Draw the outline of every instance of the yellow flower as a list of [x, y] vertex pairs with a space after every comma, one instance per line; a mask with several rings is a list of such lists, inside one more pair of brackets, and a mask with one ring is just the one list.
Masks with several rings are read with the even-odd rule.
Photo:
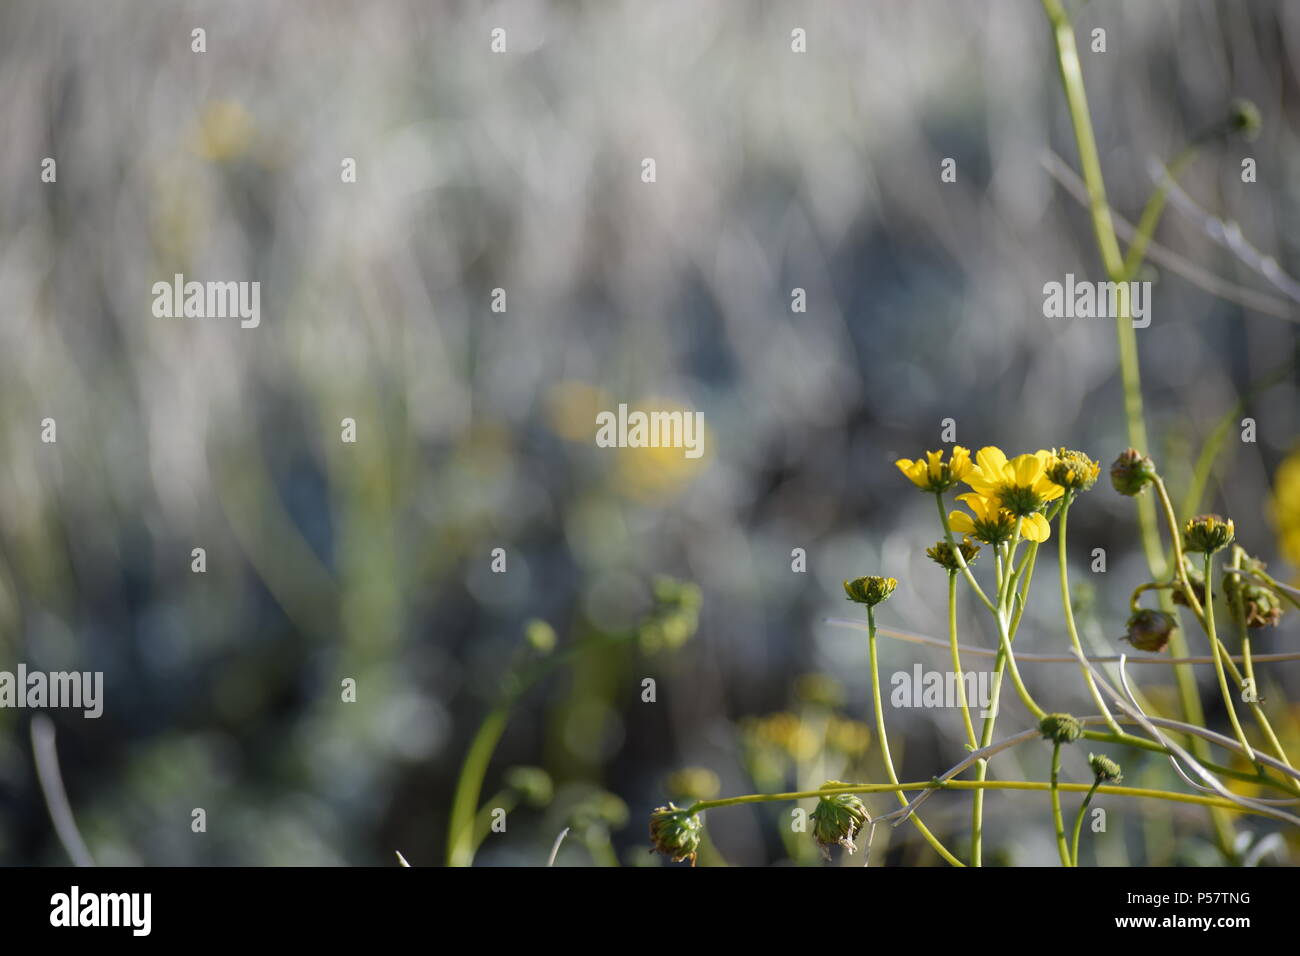
[[1051, 452], [1043, 449], [1031, 454], [1022, 454], [1011, 460], [996, 446], [986, 446], [976, 454], [976, 468], [971, 469], [965, 480], [977, 493], [993, 500], [1017, 517], [1028, 517], [1039, 510], [1045, 503], [1061, 497], [1065, 490], [1046, 476], [1047, 469], [1057, 457]]
[[1270, 512], [1279, 537], [1279, 549], [1284, 557], [1293, 565], [1300, 566], [1300, 449], [1291, 453], [1279, 466], [1276, 472]]
[[[996, 545], [1011, 539], [1015, 531], [1016, 517], [1008, 510], [999, 506], [996, 500], [976, 493], [965, 493], [957, 498], [967, 504], [973, 514], [955, 510], [950, 513], [949, 518], [951, 529], [956, 532], [972, 536], [988, 544]], [[1045, 542], [1050, 536], [1050, 526], [1042, 513], [1034, 512], [1025, 517], [1021, 523], [1021, 536], [1030, 541]]]
[[895, 464], [919, 489], [931, 492], [943, 492], [965, 478], [974, 468], [970, 458], [969, 450], [961, 446], [954, 446], [950, 460], [946, 463], [942, 461], [943, 451], [928, 451], [925, 459], [898, 459]]

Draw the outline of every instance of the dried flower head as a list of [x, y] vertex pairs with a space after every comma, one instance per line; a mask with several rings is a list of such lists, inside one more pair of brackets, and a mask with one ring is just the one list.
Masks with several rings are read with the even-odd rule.
[[701, 839], [703, 825], [698, 815], [669, 803], [667, 807], [656, 808], [651, 815], [649, 831], [653, 849], [667, 856], [674, 862], [689, 861], [694, 866]]
[[[821, 796], [811, 816], [813, 824], [812, 835], [826, 859], [830, 859], [830, 846], [841, 845], [851, 854], [857, 849], [854, 839], [864, 824], [870, 822], [870, 817], [861, 799], [851, 792]], [[827, 781], [821, 789], [844, 787], [849, 785], [838, 781]]]
[[1159, 652], [1165, 649], [1177, 624], [1173, 615], [1163, 611], [1150, 609], [1139, 609], [1129, 617], [1124, 638], [1137, 649], [1148, 652]]

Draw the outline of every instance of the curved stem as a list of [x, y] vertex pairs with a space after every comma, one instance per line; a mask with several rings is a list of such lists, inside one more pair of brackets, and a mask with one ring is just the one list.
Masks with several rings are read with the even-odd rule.
[[[867, 605], [869, 631], [868, 635], [874, 712], [882, 757], [886, 771], [891, 783], [897, 785], [899, 781], [895, 772], [889, 745], [884, 717], [878, 667], [874, 612], [874, 607]], [[931, 832], [917, 815], [913, 815], [912, 821], [925, 840], [947, 861], [954, 866], [964, 866]], [[895, 792], [901, 804], [906, 805], [906, 799], [901, 792]]]
[[1220, 643], [1216, 635], [1213, 596], [1213, 583], [1212, 579], [1213, 557], [1208, 551], [1204, 556], [1205, 598], [1205, 624], [1215, 661], [1215, 665], [1221, 692], [1230, 722], [1239, 741], [1245, 750], [1249, 759], [1258, 766], [1254, 753], [1247, 740], [1237, 717], [1220, 652]]
[[1071, 856], [1073, 866], [1077, 867], [1079, 860], [1079, 849], [1081, 832], [1087, 808], [1101, 782], [1100, 778], [1096, 778], [1087, 793], [1079, 809], [1073, 829]]
[[[1058, 532], [1058, 544], [1060, 591], [1067, 631], [1075, 651], [1082, 656], [1083, 650], [1078, 633], [1072, 609], [1071, 593], [1068, 578], [1067, 539], [1067, 520], [1073, 496], [1073, 492], [1067, 492], [1060, 514]], [[1122, 732], [1104, 701], [1087, 666], [1081, 662], [1079, 666], [1093, 700], [1111, 728], [1117, 734]]]

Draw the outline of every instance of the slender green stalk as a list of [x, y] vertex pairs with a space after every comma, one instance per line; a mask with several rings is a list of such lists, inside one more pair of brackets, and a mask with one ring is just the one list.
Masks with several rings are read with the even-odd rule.
[[513, 698], [492, 709], [480, 726], [468, 750], [459, 776], [451, 810], [448, 835], [448, 866], [471, 866], [474, 854], [474, 825], [481, 788], [493, 753], [506, 727]]
[[1080, 836], [1087, 809], [1094, 795], [1101, 784], [1101, 778], [1096, 778], [1086, 795], [1077, 814], [1073, 829], [1071, 856], [1073, 866], [1077, 867], [1079, 863], [1079, 856]]
[[[1045, 781], [982, 781], [950, 780], [941, 783], [933, 780], [884, 784], [867, 784], [793, 792], [752, 794], [697, 802], [687, 809], [692, 814], [725, 807], [770, 802], [786, 802], [847, 793], [861, 794], [933, 790], [970, 790], [974, 791], [999, 790], [1050, 792], [1051, 784]], [[1188, 793], [1122, 786], [1103, 785], [1095, 789], [1099, 794], [1160, 800], [1218, 808], [1242, 814], [1265, 815], [1249, 807], [1245, 807], [1223, 798], [1194, 793]], [[1057, 788], [1064, 793], [1075, 792], [1085, 793], [1092, 788], [1087, 784], [1059, 783]]]
[[936, 492], [935, 495], [942, 528], [944, 532], [946, 541], [952, 550], [956, 561], [972, 589], [984, 604], [991, 612], [995, 611], [995, 607], [977, 581], [956, 544], [950, 526], [948, 516], [944, 508], [942, 492]]
[[953, 670], [956, 675], [956, 681], [960, 706], [970, 748], [975, 749], [978, 745], [970, 714], [970, 710], [966, 693], [958, 641], [957, 615], [956, 572], [949, 571], [947, 576], [948, 580], [948, 626]]
[[1233, 695], [1227, 681], [1227, 675], [1223, 663], [1215, 627], [1212, 572], [1213, 566], [1213, 556], [1208, 551], [1204, 556], [1205, 596], [1205, 623], [1215, 662], [1215, 666], [1221, 692], [1230, 722], [1237, 737], [1250, 760], [1256, 762], [1253, 750], [1248, 742], [1238, 719], [1233, 701]]
[[[1073, 496], [1073, 492], [1067, 492], [1064, 497], [1059, 519], [1058, 534], [1060, 591], [1067, 631], [1075, 651], [1080, 655], [1084, 654], [1074, 618], [1068, 576], [1067, 541], [1067, 520]], [[1097, 687], [1090, 670], [1084, 663], [1080, 662], [1079, 667], [1092, 697], [1111, 729], [1118, 734], [1123, 733], [1111, 713]]]
[[1059, 779], [1060, 769], [1060, 741], [1054, 741], [1051, 768], [1050, 784], [1053, 819], [1058, 849], [1063, 866], [1068, 867], [1072, 865], [1069, 850], [1067, 846], [1061, 807]]
[[[874, 607], [867, 605], [869, 653], [872, 681], [873, 704], [882, 757], [889, 779], [895, 786], [899, 783], [890, 752], [884, 717], [878, 667], [876, 633], [874, 617]], [[955, 866], [964, 866], [931, 832], [915, 814], [910, 818], [923, 837], [946, 861]], [[901, 791], [896, 791], [897, 798], [905, 806], [907, 802]]]

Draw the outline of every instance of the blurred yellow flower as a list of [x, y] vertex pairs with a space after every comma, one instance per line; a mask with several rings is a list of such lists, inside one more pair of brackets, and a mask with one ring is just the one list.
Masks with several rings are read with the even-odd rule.
[[1278, 534], [1280, 552], [1285, 559], [1295, 566], [1300, 566], [1300, 448], [1282, 461], [1276, 472], [1270, 511]]
[[201, 156], [214, 162], [226, 162], [238, 158], [247, 150], [253, 139], [254, 125], [252, 117], [240, 103], [232, 100], [215, 100], [205, 105], [192, 141], [192, 148]]

